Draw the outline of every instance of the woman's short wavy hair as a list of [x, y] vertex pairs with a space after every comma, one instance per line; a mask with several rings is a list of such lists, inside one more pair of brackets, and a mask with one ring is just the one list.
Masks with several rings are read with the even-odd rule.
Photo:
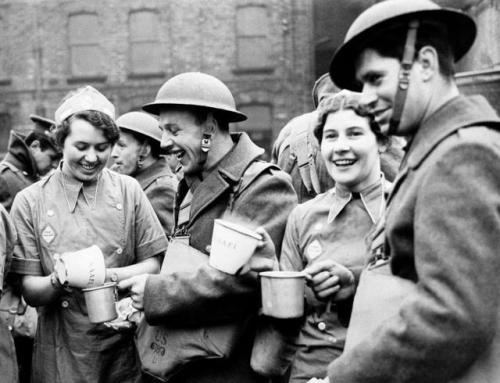
[[120, 133], [119, 129], [113, 119], [105, 113], [93, 110], [85, 110], [73, 114], [61, 122], [61, 124], [57, 125], [54, 131], [54, 134], [57, 145], [61, 148], [64, 146], [64, 142], [69, 134], [70, 134], [71, 124], [74, 120], [80, 119], [89, 123], [97, 129], [101, 130], [104, 136], [109, 143], [113, 145], [118, 141]]
[[348, 109], [353, 110], [357, 115], [367, 118], [371, 129], [375, 135], [379, 143], [386, 145], [390, 145], [390, 137], [382, 133], [378, 124], [375, 120], [374, 115], [365, 108], [363, 106], [360, 101], [361, 97], [361, 93], [343, 90], [335, 94], [329, 95], [321, 101], [317, 109], [318, 117], [313, 132], [320, 144], [322, 140], [324, 125], [329, 114]]

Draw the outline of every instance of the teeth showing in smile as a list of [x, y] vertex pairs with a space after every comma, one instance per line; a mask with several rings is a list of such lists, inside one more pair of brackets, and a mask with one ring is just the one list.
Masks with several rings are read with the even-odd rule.
[[94, 165], [85, 164], [81, 164], [82, 167], [86, 170], [92, 170], [96, 168], [96, 167], [95, 163]]
[[333, 161], [336, 166], [349, 166], [355, 163], [356, 161], [357, 160], [345, 159], [340, 159], [342, 160], [337, 160]]

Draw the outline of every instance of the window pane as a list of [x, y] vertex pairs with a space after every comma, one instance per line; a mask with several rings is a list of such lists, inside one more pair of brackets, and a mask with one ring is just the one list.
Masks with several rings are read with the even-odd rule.
[[134, 12], [130, 14], [130, 41], [134, 42], [138, 41], [153, 40], [158, 40], [158, 16], [154, 13], [150, 11], [142, 11], [140, 12]]
[[80, 14], [71, 16], [70, 15], [69, 24], [69, 38], [70, 44], [89, 43], [98, 43], [100, 34], [98, 22], [97, 15], [93, 14]]
[[86, 46], [75, 46], [71, 48], [71, 69], [72, 75], [77, 76], [97, 75], [101, 73], [102, 55], [100, 48], [96, 45], [88, 45]]
[[145, 42], [141, 43], [131, 43], [131, 65], [132, 73], [158, 73], [162, 71], [161, 64], [161, 52], [157, 43], [153, 42]]
[[267, 11], [265, 7], [259, 6], [252, 6], [250, 7], [244, 7], [238, 8], [237, 13], [237, 31], [238, 35], [244, 35], [248, 36], [255, 35], [267, 35], [268, 31], [268, 20]]
[[271, 48], [266, 38], [264, 37], [249, 37], [245, 38], [241, 37], [238, 40], [238, 67], [243, 68], [257, 68], [268, 67], [270, 64], [270, 60]]

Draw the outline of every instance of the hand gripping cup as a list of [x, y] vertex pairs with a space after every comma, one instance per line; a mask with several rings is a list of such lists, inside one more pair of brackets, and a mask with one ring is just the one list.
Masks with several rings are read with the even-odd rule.
[[83, 289], [83, 292], [87, 308], [89, 319], [91, 323], [101, 323], [110, 321], [115, 319], [119, 316], [116, 310], [116, 294], [115, 290], [116, 284], [115, 282], [110, 282], [100, 286]]
[[303, 272], [291, 271], [266, 271], [259, 274], [261, 278], [262, 311], [264, 315], [282, 319], [289, 318], [297, 318], [303, 316], [304, 310], [305, 276]]
[[105, 266], [103, 253], [98, 246], [94, 245], [87, 248], [72, 252], [68, 252], [61, 255], [55, 259], [55, 268], [58, 277], [61, 284], [82, 289], [103, 285], [105, 278]]
[[248, 261], [254, 252], [257, 245], [262, 238], [259, 234], [250, 229], [238, 224], [220, 219], [215, 219], [214, 224], [209, 262], [212, 267], [229, 274], [236, 274]]

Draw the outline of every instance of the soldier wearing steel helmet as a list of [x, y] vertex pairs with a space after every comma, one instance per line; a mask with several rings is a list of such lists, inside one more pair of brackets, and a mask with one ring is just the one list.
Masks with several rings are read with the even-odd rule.
[[158, 120], [152, 116], [143, 112], [128, 112], [117, 118], [116, 123], [120, 130], [120, 136], [111, 153], [114, 162], [112, 169], [120, 173], [134, 177], [140, 184], [154, 209], [167, 236], [170, 236], [173, 226], [173, 219], [174, 197], [178, 182], [177, 178], [170, 168], [160, 146], [161, 140], [161, 130], [158, 124]]
[[[155, 101], [143, 107], [145, 111], [159, 116], [160, 126], [163, 132], [162, 146], [167, 152], [176, 154], [183, 168], [184, 178], [180, 181], [176, 197], [174, 234], [165, 258], [166, 271], [156, 275], [144, 275], [120, 282], [119, 288], [129, 288], [136, 308], [143, 309], [148, 323], [154, 326], [163, 325], [166, 330], [166, 343], [157, 345], [158, 352], [150, 365], [147, 358], [142, 359], [146, 372], [171, 382], [262, 382], [266, 379], [251, 371], [250, 358], [255, 330], [255, 321], [260, 305], [260, 288], [254, 272], [244, 272], [238, 275], [227, 274], [209, 266], [209, 250], [215, 218], [231, 218], [260, 232], [279, 253], [288, 214], [298, 201], [288, 176], [274, 165], [260, 160], [265, 150], [255, 145], [245, 133], [229, 133], [229, 123], [246, 120], [246, 116], [237, 110], [230, 90], [217, 78], [204, 73], [190, 72], [180, 74], [168, 80], [159, 90]], [[250, 259], [250, 269], [256, 270], [259, 263], [266, 265], [274, 263], [274, 249], [261, 245]], [[169, 264], [183, 269], [174, 273], [167, 272]], [[173, 254], [172, 246], [180, 246], [183, 250]], [[183, 344], [172, 342], [173, 337]]]
[[500, 381], [500, 256], [500, 147], [499, 118], [485, 99], [479, 96], [467, 97], [460, 95], [454, 80], [454, 63], [466, 53], [476, 37], [475, 22], [465, 14], [455, 10], [442, 8], [428, 0], [399, 1], [389, 0], [371, 6], [355, 20], [331, 63], [330, 73], [337, 86], [362, 90], [365, 104], [375, 115], [384, 132], [408, 137], [409, 143], [387, 207], [385, 226], [381, 224], [373, 234], [370, 264], [364, 271], [357, 289], [344, 355], [330, 364], [327, 378], [331, 383], [360, 382], [478, 382], [491, 383]]

